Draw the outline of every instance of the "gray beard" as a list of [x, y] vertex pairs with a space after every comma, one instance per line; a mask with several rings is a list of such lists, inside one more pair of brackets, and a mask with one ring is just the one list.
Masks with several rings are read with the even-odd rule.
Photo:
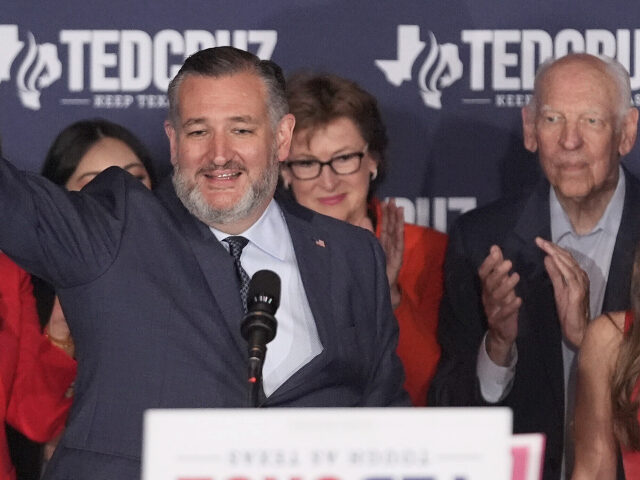
[[[231, 224], [242, 221], [248, 217], [259, 207], [272, 197], [277, 184], [279, 173], [278, 161], [275, 154], [261, 178], [251, 184], [239, 202], [227, 209], [217, 209], [208, 204], [199, 189], [197, 183], [193, 182], [183, 174], [178, 164], [175, 165], [172, 180], [177, 196], [190, 213], [208, 226]], [[229, 168], [232, 160], [219, 169]], [[246, 170], [241, 168], [245, 175]]]

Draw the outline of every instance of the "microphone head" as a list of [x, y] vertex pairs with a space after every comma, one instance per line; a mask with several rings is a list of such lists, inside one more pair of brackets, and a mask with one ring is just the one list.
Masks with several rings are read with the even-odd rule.
[[249, 283], [247, 299], [247, 311], [249, 312], [257, 310], [261, 310], [274, 315], [279, 306], [281, 288], [281, 284], [279, 276], [271, 270], [260, 270], [254, 274]]

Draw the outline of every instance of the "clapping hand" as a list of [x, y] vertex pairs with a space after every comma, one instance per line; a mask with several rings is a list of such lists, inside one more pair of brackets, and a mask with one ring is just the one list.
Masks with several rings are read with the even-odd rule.
[[493, 244], [489, 254], [479, 268], [478, 272], [482, 285], [482, 301], [488, 323], [488, 332], [486, 340], [487, 353], [494, 363], [504, 366], [508, 365], [510, 353], [517, 336], [518, 324], [518, 312], [523, 300], [515, 294], [515, 288], [520, 278], [517, 273], [510, 273], [512, 266], [512, 261], [504, 259], [501, 249]]
[[536, 243], [547, 255], [544, 260], [545, 267], [553, 285], [556, 307], [563, 334], [568, 341], [576, 348], [580, 347], [590, 317], [589, 296], [589, 279], [586, 273], [579, 265], [569, 252], [553, 243], [538, 237]]
[[398, 284], [398, 276], [402, 264], [404, 249], [404, 219], [403, 208], [396, 205], [395, 200], [391, 199], [381, 205], [382, 212], [380, 222], [380, 236], [379, 240], [386, 256], [386, 271], [390, 289], [392, 306], [395, 309], [400, 302], [401, 294]]

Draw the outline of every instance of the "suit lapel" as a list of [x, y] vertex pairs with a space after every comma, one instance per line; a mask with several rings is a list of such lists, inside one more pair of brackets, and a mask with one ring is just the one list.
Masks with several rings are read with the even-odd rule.
[[330, 299], [332, 283], [331, 274], [331, 249], [334, 248], [322, 232], [312, 228], [311, 224], [299, 218], [289, 214], [284, 214], [289, 228], [300, 273], [305, 291], [317, 328], [320, 339], [325, 349], [334, 331], [328, 327], [333, 324], [329, 320], [333, 318]]
[[534, 350], [541, 353], [540, 358], [533, 359], [543, 364], [549, 378], [552, 392], [556, 398], [555, 405], [564, 405], [564, 391], [563, 364], [561, 344], [561, 331], [556, 311], [555, 300], [552, 285], [544, 266], [544, 254], [535, 243], [536, 236], [551, 240], [550, 224], [549, 185], [543, 180], [537, 187], [527, 201], [512, 233], [507, 237], [504, 245], [505, 257], [514, 259], [514, 270], [521, 276], [518, 295], [527, 291], [528, 297], [524, 296], [519, 318], [518, 333], [519, 349], [527, 349], [527, 342], [536, 342], [538, 347]]
[[632, 272], [634, 254], [637, 242], [640, 237], [640, 218], [637, 207], [640, 203], [640, 183], [623, 168], [626, 184], [623, 211], [610, 266], [602, 309], [603, 312], [629, 309], [630, 300], [630, 284]]
[[166, 205], [180, 225], [191, 248], [210, 289], [221, 312], [222, 316], [231, 336], [238, 347], [243, 353], [246, 349], [246, 343], [240, 333], [240, 324], [244, 314], [239, 293], [239, 282], [232, 257], [217, 239], [206, 225], [199, 221], [189, 213], [177, 197], [170, 182], [164, 182], [158, 189], [158, 197]]

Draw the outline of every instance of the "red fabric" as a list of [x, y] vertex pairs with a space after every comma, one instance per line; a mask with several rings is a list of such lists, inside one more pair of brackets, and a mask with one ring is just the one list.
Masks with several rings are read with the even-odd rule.
[[[76, 371], [75, 361], [60, 349], [52, 345], [41, 333], [29, 275], [16, 265], [4, 255], [0, 253], [0, 418], [34, 440], [42, 442], [51, 438], [62, 430], [71, 401], [65, 394], [75, 377]], [[10, 461], [4, 427], [0, 426], [0, 480], [14, 480], [15, 472]]]
[[632, 311], [627, 311], [625, 314], [625, 323], [624, 330], [625, 334], [629, 332], [630, 329], [633, 322], [633, 316]]
[[[405, 223], [403, 263], [399, 275], [398, 282], [401, 292], [401, 302], [394, 312], [399, 325], [399, 340], [397, 352], [403, 364], [406, 375], [405, 387], [414, 406], [425, 406], [428, 387], [433, 376], [440, 356], [440, 348], [436, 338], [439, 306], [443, 291], [443, 265], [448, 236], [432, 229]], [[382, 215], [379, 202], [372, 204], [376, 210], [377, 223], [376, 236], [380, 237], [380, 220]]]

